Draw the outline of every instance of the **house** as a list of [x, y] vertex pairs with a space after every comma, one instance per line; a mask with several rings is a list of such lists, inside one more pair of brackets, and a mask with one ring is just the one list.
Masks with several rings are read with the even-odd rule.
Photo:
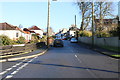
[[43, 33], [44, 33], [42, 29], [41, 29], [36, 26], [32, 26], [31, 28], [28, 28], [29, 31], [34, 34], [35, 32], [41, 39], [43, 37]]
[[63, 28], [64, 29], [60, 30], [62, 34], [66, 33], [68, 30], [69, 29]]
[[77, 31], [79, 31], [79, 29], [77, 27], [73, 26], [71, 26], [68, 31], [67, 34], [69, 38], [73, 37], [77, 37]]
[[[104, 31], [108, 32], [112, 30], [115, 30], [117, 28], [118, 24], [118, 19], [114, 18], [115, 19], [104, 19], [102, 20], [102, 24], [100, 24], [100, 19], [95, 19], [95, 30], [98, 31]], [[101, 25], [103, 26], [100, 26]]]
[[13, 40], [17, 40], [18, 38], [22, 36], [23, 37], [27, 40], [25, 41], [28, 42], [31, 40], [31, 34], [25, 31], [23, 31], [19, 28], [16, 26], [14, 26], [5, 22], [6, 23], [0, 23], [0, 35], [5, 35], [9, 37], [9, 38]]
[[60, 29], [58, 33], [55, 34], [57, 39], [62, 39], [66, 38], [66, 34], [68, 30], [65, 28], [61, 29]]
[[31, 33], [26, 31], [22, 31], [23, 33], [22, 32], [22, 37], [24, 37], [26, 41], [26, 42], [30, 42], [32, 39], [32, 34]]

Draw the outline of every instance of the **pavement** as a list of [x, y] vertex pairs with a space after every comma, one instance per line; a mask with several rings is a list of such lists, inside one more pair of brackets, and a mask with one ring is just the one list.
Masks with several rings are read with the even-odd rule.
[[120, 55], [120, 53], [118, 52], [113, 51], [101, 48], [102, 47], [94, 46], [93, 49], [91, 45], [79, 42], [78, 44], [84, 47], [92, 50], [98, 52], [102, 54], [113, 58], [120, 59], [120, 57], [111, 56], [114, 55]]
[[48, 50], [44, 48], [42, 49], [38, 49], [34, 51], [30, 52], [26, 54], [18, 55], [19, 56], [14, 55], [10, 58], [7, 58], [0, 60], [0, 62], [12, 61], [24, 59], [31, 58], [42, 55]]

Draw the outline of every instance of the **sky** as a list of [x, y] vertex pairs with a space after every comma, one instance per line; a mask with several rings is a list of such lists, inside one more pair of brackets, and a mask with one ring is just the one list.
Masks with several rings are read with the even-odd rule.
[[[0, 21], [1, 22], [6, 22], [13, 25], [19, 26], [21, 24], [22, 26], [27, 28], [33, 26], [31, 25], [35, 25], [39, 27], [40, 28], [45, 30], [47, 25], [47, 10], [48, 10], [47, 6], [47, 2], [3, 2], [2, 4], [1, 2], [2, 8], [2, 21]], [[76, 14], [77, 18], [77, 25], [80, 25], [81, 20], [80, 17], [81, 19], [79, 12], [79, 10], [75, 3], [71, 2], [51, 2], [50, 9], [50, 27], [52, 27], [55, 32], [59, 31], [59, 29], [64, 28], [69, 28], [71, 24], [74, 24], [74, 17]]]
[[[35, 25], [44, 30], [45, 31], [47, 27], [47, 13], [48, 9], [47, 4], [48, 6], [47, 1], [42, 1], [44, 2], [40, 1], [42, 2], [0, 2], [0, 16], [1, 18], [0, 23], [2, 22], [6, 22], [13, 25], [18, 26], [21, 24], [23, 27], [24, 28], [28, 28], [34, 25]], [[58, 29], [67, 28], [67, 30], [70, 26], [70, 25], [75, 23], [75, 19], [74, 18], [76, 14], [77, 20], [77, 25], [79, 29], [81, 22], [81, 16], [80, 11], [77, 5], [73, 2], [57, 2], [51, 1], [50, 10], [50, 27], [52, 27], [53, 31], [57, 32], [60, 30]]]

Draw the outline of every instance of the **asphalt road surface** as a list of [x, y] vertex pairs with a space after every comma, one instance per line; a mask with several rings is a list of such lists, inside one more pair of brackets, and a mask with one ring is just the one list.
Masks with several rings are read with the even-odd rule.
[[89, 49], [87, 49], [76, 43], [71, 43], [68, 41], [64, 41], [64, 47], [51, 47], [48, 51], [48, 52], [41, 56], [35, 57], [30, 59], [26, 59], [17, 61], [6, 62], [2, 63], [2, 71], [0, 74], [2, 77], [3, 78], [118, 78], [118, 60], [109, 57], [93, 51]]

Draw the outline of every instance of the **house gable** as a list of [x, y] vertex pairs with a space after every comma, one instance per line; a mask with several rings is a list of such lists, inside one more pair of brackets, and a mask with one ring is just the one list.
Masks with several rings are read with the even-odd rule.
[[32, 26], [32, 27], [27, 30], [42, 30], [36, 26]]
[[14, 26], [9, 24], [5, 22], [6, 23], [0, 23], [0, 30], [16, 30], [17, 26]]

